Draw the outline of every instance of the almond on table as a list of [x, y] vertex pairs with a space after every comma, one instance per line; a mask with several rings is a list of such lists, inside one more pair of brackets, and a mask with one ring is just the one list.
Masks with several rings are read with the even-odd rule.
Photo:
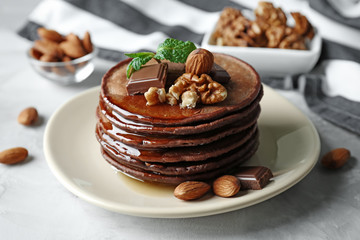
[[321, 163], [325, 168], [332, 169], [336, 169], [341, 167], [347, 162], [351, 155], [350, 151], [348, 149], [344, 148], [337, 148], [330, 151], [322, 157], [321, 162]]
[[36, 109], [37, 108], [31, 107], [25, 108], [27, 109], [22, 110], [18, 116], [17, 121], [21, 124], [28, 126], [34, 124], [38, 119], [38, 113]]
[[26, 148], [20, 147], [17, 147], [13, 148], [7, 149], [1, 152], [0, 153], [0, 163], [10, 165], [18, 163], [25, 160], [26, 159], [28, 155], [28, 151]]

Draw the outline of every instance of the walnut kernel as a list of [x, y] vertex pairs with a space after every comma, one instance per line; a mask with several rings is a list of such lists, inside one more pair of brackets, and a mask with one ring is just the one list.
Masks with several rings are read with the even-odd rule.
[[187, 90], [181, 95], [181, 99], [182, 101], [180, 105], [181, 108], [195, 108], [197, 102], [199, 98], [199, 97], [196, 91], [191, 90]]
[[155, 105], [157, 104], [166, 102], [166, 93], [164, 88], [150, 87], [147, 92], [144, 93], [145, 99], [146, 97], [147, 103], [145, 103], [149, 106]]

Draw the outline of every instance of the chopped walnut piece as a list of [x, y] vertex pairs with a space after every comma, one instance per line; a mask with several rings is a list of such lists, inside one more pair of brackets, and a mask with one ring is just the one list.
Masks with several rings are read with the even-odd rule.
[[181, 108], [195, 108], [197, 101], [198, 101], [199, 97], [196, 91], [192, 90], [187, 90], [181, 95], [181, 99], [182, 101], [180, 105]]
[[267, 29], [265, 34], [268, 40], [268, 42], [267, 47], [272, 48], [277, 48], [279, 45], [285, 34], [285, 28], [282, 26], [274, 26]]
[[295, 22], [294, 32], [309, 38], [310, 39], [312, 39], [314, 36], [314, 30], [311, 24], [305, 16], [298, 12], [291, 12], [292, 17], [294, 18]]
[[164, 88], [150, 87], [144, 95], [147, 101], [147, 105], [150, 106], [162, 103], [166, 103], [172, 105], [177, 105], [180, 101], [180, 108], [194, 108], [199, 101], [203, 104], [212, 104], [220, 102], [224, 100], [227, 96], [227, 92], [226, 88], [219, 83], [215, 81], [207, 74], [203, 74], [199, 77], [196, 75], [189, 73], [185, 73], [176, 79], [174, 84], [169, 88], [169, 92], [167, 94]]
[[199, 88], [201, 90], [200, 94], [201, 98], [201, 102], [204, 104], [212, 104], [220, 102], [224, 100], [227, 96], [227, 92], [226, 88], [219, 83], [214, 81], [213, 81], [211, 77], [205, 74], [202, 74], [200, 78], [202, 78], [206, 79], [206, 83]]
[[155, 105], [157, 104], [166, 102], [166, 93], [164, 88], [150, 87], [147, 92], [144, 93], [144, 95], [147, 101], [146, 105], [150, 106]]
[[169, 93], [167, 93], [166, 96], [166, 103], [170, 104], [172, 106], [179, 104], [178, 103], [177, 99], [172, 95]]
[[295, 25], [294, 29], [295, 33], [297, 33], [301, 35], [305, 34], [308, 30], [309, 26], [309, 22], [308, 22], [307, 18], [298, 12], [291, 12], [291, 14], [295, 21]]
[[175, 82], [169, 89], [169, 94], [173, 96], [176, 100], [179, 100], [181, 95], [184, 91], [184, 90], [188, 84], [185, 80], [181, 79], [178, 78]]
[[[279, 48], [286, 49], [302, 49], [299, 47], [302, 47], [299, 42], [303, 41], [303, 37], [300, 35], [296, 33], [294, 33], [292, 34], [287, 36], [280, 42], [279, 47]], [[305, 44], [302, 46], [305, 47]], [[295, 48], [296, 46], [298, 48]], [[294, 46], [295, 43], [295, 47]]]
[[255, 14], [257, 18], [260, 18], [266, 22], [270, 24], [275, 26], [286, 25], [287, 18], [286, 17], [285, 13], [283, 12], [281, 8], [275, 8], [272, 3], [268, 2], [259, 2], [257, 7], [254, 11]]
[[242, 14], [240, 10], [234, 8], [226, 7], [222, 11], [215, 29], [214, 34], [215, 37], [221, 37], [223, 29], [224, 29], [230, 26], [233, 20], [237, 19], [238, 17], [242, 16]]

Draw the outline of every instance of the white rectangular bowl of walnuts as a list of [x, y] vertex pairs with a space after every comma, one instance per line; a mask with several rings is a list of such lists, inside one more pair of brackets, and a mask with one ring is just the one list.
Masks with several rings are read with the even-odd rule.
[[258, 6], [254, 11], [254, 19], [251, 20], [243, 15], [240, 10], [233, 8], [225, 8], [222, 12], [216, 25], [212, 31], [206, 33], [203, 39], [201, 47], [209, 50], [213, 52], [220, 52], [232, 55], [252, 65], [259, 74], [263, 76], [281, 76], [299, 74], [309, 72], [315, 65], [320, 57], [321, 49], [321, 39], [315, 28], [311, 24], [305, 16], [298, 12], [293, 12], [288, 16], [283, 12], [281, 8], [275, 8], [272, 3], [264, 2], [260, 2]]

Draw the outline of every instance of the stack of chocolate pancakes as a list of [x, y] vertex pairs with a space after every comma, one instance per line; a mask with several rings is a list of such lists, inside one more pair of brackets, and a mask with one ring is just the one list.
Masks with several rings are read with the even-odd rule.
[[176, 105], [161, 104], [147, 107], [144, 95], [128, 95], [126, 88], [128, 81], [126, 77], [126, 68], [130, 59], [121, 62], [109, 70], [103, 77], [97, 115], [96, 135], [101, 147], [101, 151], [105, 160], [121, 172], [134, 178], [145, 181], [172, 184], [177, 184], [189, 180], [210, 180], [223, 174], [230, 173], [243, 162], [251, 158], [259, 147], [259, 134], [257, 126], [257, 122], [260, 112], [260, 107], [259, 103], [263, 95], [262, 86], [258, 75], [252, 67], [240, 60], [228, 55], [214, 53], [214, 62], [225, 69], [231, 77], [230, 81], [223, 85], [227, 88], [228, 96], [224, 101], [213, 105], [198, 105], [192, 109], [183, 109]]

